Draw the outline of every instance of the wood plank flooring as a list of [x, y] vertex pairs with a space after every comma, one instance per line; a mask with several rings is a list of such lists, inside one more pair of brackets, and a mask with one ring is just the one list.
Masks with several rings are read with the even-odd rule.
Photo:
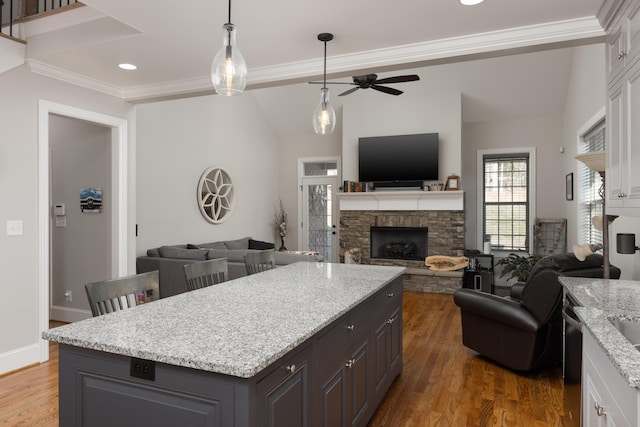
[[[460, 314], [451, 295], [405, 292], [403, 308], [404, 331], [403, 336], [404, 366], [402, 375], [393, 385], [371, 421], [368, 427], [485, 426], [528, 426], [539, 427], [556, 426], [579, 427], [579, 386], [563, 386], [560, 369], [526, 374], [517, 374], [481, 358], [461, 344]], [[0, 426], [58, 426], [58, 408], [58, 356], [57, 345], [51, 343], [49, 362], [17, 371], [0, 377]], [[577, 407], [571, 405], [572, 400], [577, 402]]]

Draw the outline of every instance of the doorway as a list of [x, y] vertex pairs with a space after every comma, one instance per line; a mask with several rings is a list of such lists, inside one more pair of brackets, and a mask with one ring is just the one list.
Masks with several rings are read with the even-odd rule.
[[[50, 190], [51, 186], [50, 144], [49, 140], [50, 118], [54, 115], [81, 120], [110, 128], [111, 182], [112, 195], [111, 240], [111, 273], [114, 277], [126, 275], [128, 270], [128, 246], [127, 235], [128, 223], [127, 219], [128, 205], [127, 175], [128, 165], [128, 139], [127, 120], [90, 111], [42, 100], [39, 101], [38, 144], [39, 168], [38, 185], [38, 206], [39, 269], [38, 273], [39, 335], [49, 327], [51, 300], [51, 225], [53, 209]], [[48, 361], [49, 356], [48, 341], [40, 340], [40, 362]]]
[[324, 256], [328, 262], [337, 262], [338, 254], [339, 229], [337, 225], [338, 217], [338, 206], [337, 193], [339, 185], [338, 171], [339, 167], [339, 158], [330, 158], [328, 159], [300, 159], [300, 180], [301, 184], [300, 221], [302, 231], [299, 238], [299, 246], [302, 250], [315, 251]]

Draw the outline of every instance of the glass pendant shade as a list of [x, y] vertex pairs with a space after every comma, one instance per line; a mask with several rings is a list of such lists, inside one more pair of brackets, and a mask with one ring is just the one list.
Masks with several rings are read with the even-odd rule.
[[247, 65], [240, 51], [236, 45], [236, 31], [234, 25], [230, 23], [223, 24], [223, 46], [213, 59], [211, 70], [211, 78], [216, 93], [226, 96], [231, 96], [243, 94], [247, 81]]
[[335, 127], [336, 119], [335, 112], [329, 101], [329, 89], [324, 86], [321, 90], [321, 99], [314, 111], [313, 118], [313, 126], [316, 134], [327, 134], [332, 133]]

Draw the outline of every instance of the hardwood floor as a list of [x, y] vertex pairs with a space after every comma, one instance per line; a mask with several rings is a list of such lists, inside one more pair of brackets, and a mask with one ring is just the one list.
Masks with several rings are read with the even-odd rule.
[[[462, 345], [461, 334], [460, 311], [455, 305], [451, 295], [405, 292], [403, 307], [403, 375], [395, 382], [370, 423], [369, 427], [396, 426], [470, 426], [579, 426], [579, 385], [564, 386], [560, 368], [538, 373], [522, 374], [511, 371], [486, 360]], [[577, 400], [577, 407], [571, 407], [571, 402]]]
[[[570, 403], [579, 393], [579, 386], [564, 386], [559, 368], [541, 373], [517, 374], [479, 357], [461, 344], [460, 314], [451, 295], [405, 292], [403, 308], [404, 333], [403, 338], [404, 364], [402, 377], [395, 381], [368, 427], [484, 426], [568, 426], [579, 426], [579, 405], [573, 408]], [[58, 426], [58, 372], [58, 356], [57, 345], [51, 344], [49, 362], [0, 377], [0, 426]]]

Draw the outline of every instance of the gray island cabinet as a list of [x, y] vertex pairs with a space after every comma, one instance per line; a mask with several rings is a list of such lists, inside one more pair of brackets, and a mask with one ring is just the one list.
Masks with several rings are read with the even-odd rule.
[[403, 267], [372, 266], [301, 262], [203, 289], [182, 294], [124, 311], [94, 318], [46, 331], [43, 338], [59, 342], [59, 401], [61, 426], [278, 426], [366, 426], [394, 380], [402, 372], [402, 281]]

